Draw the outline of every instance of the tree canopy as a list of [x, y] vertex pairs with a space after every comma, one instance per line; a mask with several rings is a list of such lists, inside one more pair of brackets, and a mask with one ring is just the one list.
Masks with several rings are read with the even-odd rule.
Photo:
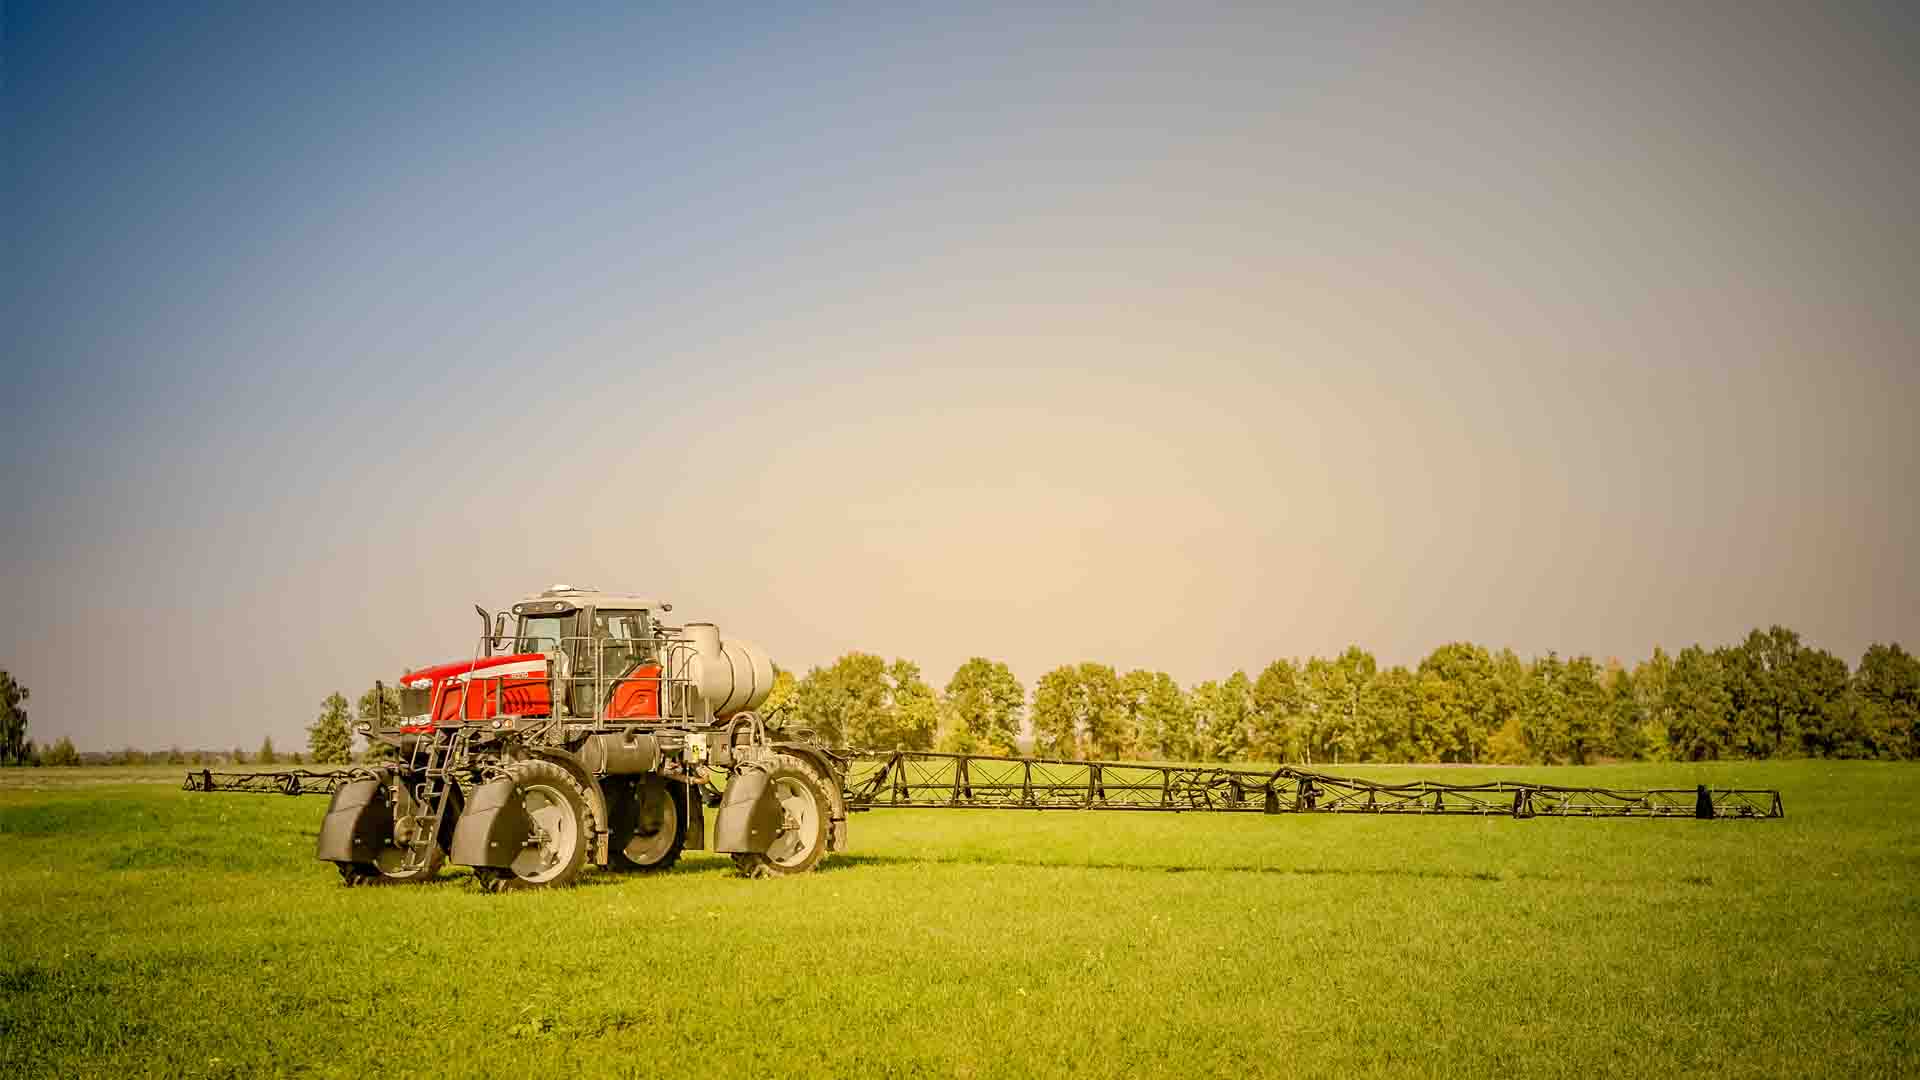
[[347, 764], [350, 760], [352, 741], [347, 700], [342, 694], [335, 692], [324, 698], [318, 718], [307, 728], [309, 739], [309, 759], [316, 764]]
[[947, 717], [943, 745], [951, 751], [1008, 754], [1016, 752], [1025, 710], [1025, 690], [1005, 663], [974, 656], [959, 667], [946, 685], [944, 695]]
[[939, 746], [954, 751], [1117, 759], [1305, 762], [1581, 763], [1602, 760], [1704, 760], [1780, 756], [1913, 757], [1920, 753], [1920, 661], [1896, 644], [1871, 646], [1856, 669], [1778, 626], [1755, 631], [1739, 644], [1711, 648], [1691, 644], [1673, 655], [1659, 648], [1638, 664], [1550, 652], [1531, 660], [1469, 642], [1443, 643], [1413, 667], [1382, 666], [1370, 652], [1355, 645], [1332, 657], [1277, 658], [1251, 678], [1242, 670], [1184, 688], [1163, 671], [1116, 671], [1092, 660], [1046, 671], [1027, 695], [1004, 662], [970, 657], [935, 694], [910, 662], [855, 652], [794, 682], [790, 715], [839, 745], [874, 748]]
[[39, 758], [44, 766], [80, 766], [82, 762], [79, 752], [68, 737], [61, 735]]
[[0, 764], [23, 764], [34, 759], [33, 743], [28, 737], [28, 717], [25, 703], [30, 699], [30, 691], [7, 671], [0, 669]]

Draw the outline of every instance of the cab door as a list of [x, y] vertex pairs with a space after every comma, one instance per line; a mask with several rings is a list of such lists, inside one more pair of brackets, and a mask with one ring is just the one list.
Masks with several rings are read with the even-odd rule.
[[648, 612], [641, 609], [595, 610], [592, 623], [596, 653], [595, 662], [602, 676], [602, 699], [605, 718], [628, 720], [656, 719], [660, 716], [661, 674]]

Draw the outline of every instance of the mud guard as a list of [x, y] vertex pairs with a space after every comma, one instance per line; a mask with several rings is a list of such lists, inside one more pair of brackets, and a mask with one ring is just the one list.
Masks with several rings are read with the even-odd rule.
[[783, 812], [768, 781], [768, 773], [758, 768], [736, 772], [726, 787], [724, 798], [715, 818], [713, 848], [714, 852], [764, 854], [772, 843], [783, 818]]
[[364, 863], [373, 861], [390, 842], [393, 825], [392, 809], [382, 781], [374, 778], [349, 781], [335, 790], [322, 823], [316, 846], [316, 858], [323, 861]]
[[468, 801], [454, 829], [448, 857], [453, 863], [478, 867], [509, 867], [525, 846], [533, 824], [512, 778], [502, 777], [479, 786]]

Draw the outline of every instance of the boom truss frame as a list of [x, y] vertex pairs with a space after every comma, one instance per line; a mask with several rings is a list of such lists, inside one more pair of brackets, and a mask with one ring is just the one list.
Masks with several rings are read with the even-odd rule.
[[846, 782], [847, 800], [853, 809], [914, 808], [1155, 811], [1160, 812], [1329, 813], [1538, 817], [1724, 818], [1782, 818], [1785, 813], [1778, 790], [1719, 788], [1607, 789], [1505, 781], [1453, 784], [1424, 779], [1388, 784], [1285, 766], [1268, 771], [1239, 768], [1011, 757], [903, 750], [855, 754]]
[[305, 794], [330, 795], [343, 783], [354, 778], [373, 778], [375, 774], [362, 768], [325, 772], [304, 770], [233, 772], [218, 772], [202, 769], [188, 772], [181, 789], [187, 791], [301, 795]]
[[[1505, 780], [1455, 784], [1423, 779], [1386, 783], [1286, 766], [1268, 770], [1199, 765], [1074, 760], [897, 750], [839, 752], [849, 763], [842, 790], [850, 810], [935, 809], [1113, 810], [1142, 812], [1323, 813], [1534, 817], [1776, 819], [1786, 816], [1778, 790], [1712, 787], [1636, 789], [1564, 786]], [[203, 769], [187, 773], [185, 791], [329, 795], [348, 779], [375, 775], [361, 768], [338, 771], [218, 772]]]

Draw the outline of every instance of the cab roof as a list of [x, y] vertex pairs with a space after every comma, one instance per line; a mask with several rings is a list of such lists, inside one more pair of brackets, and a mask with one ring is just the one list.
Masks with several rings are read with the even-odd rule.
[[586, 607], [605, 609], [645, 609], [657, 612], [671, 611], [671, 604], [649, 597], [620, 592], [606, 592], [587, 586], [555, 585], [538, 593], [527, 595], [514, 605], [515, 614], [521, 614], [543, 610], [569, 610]]

